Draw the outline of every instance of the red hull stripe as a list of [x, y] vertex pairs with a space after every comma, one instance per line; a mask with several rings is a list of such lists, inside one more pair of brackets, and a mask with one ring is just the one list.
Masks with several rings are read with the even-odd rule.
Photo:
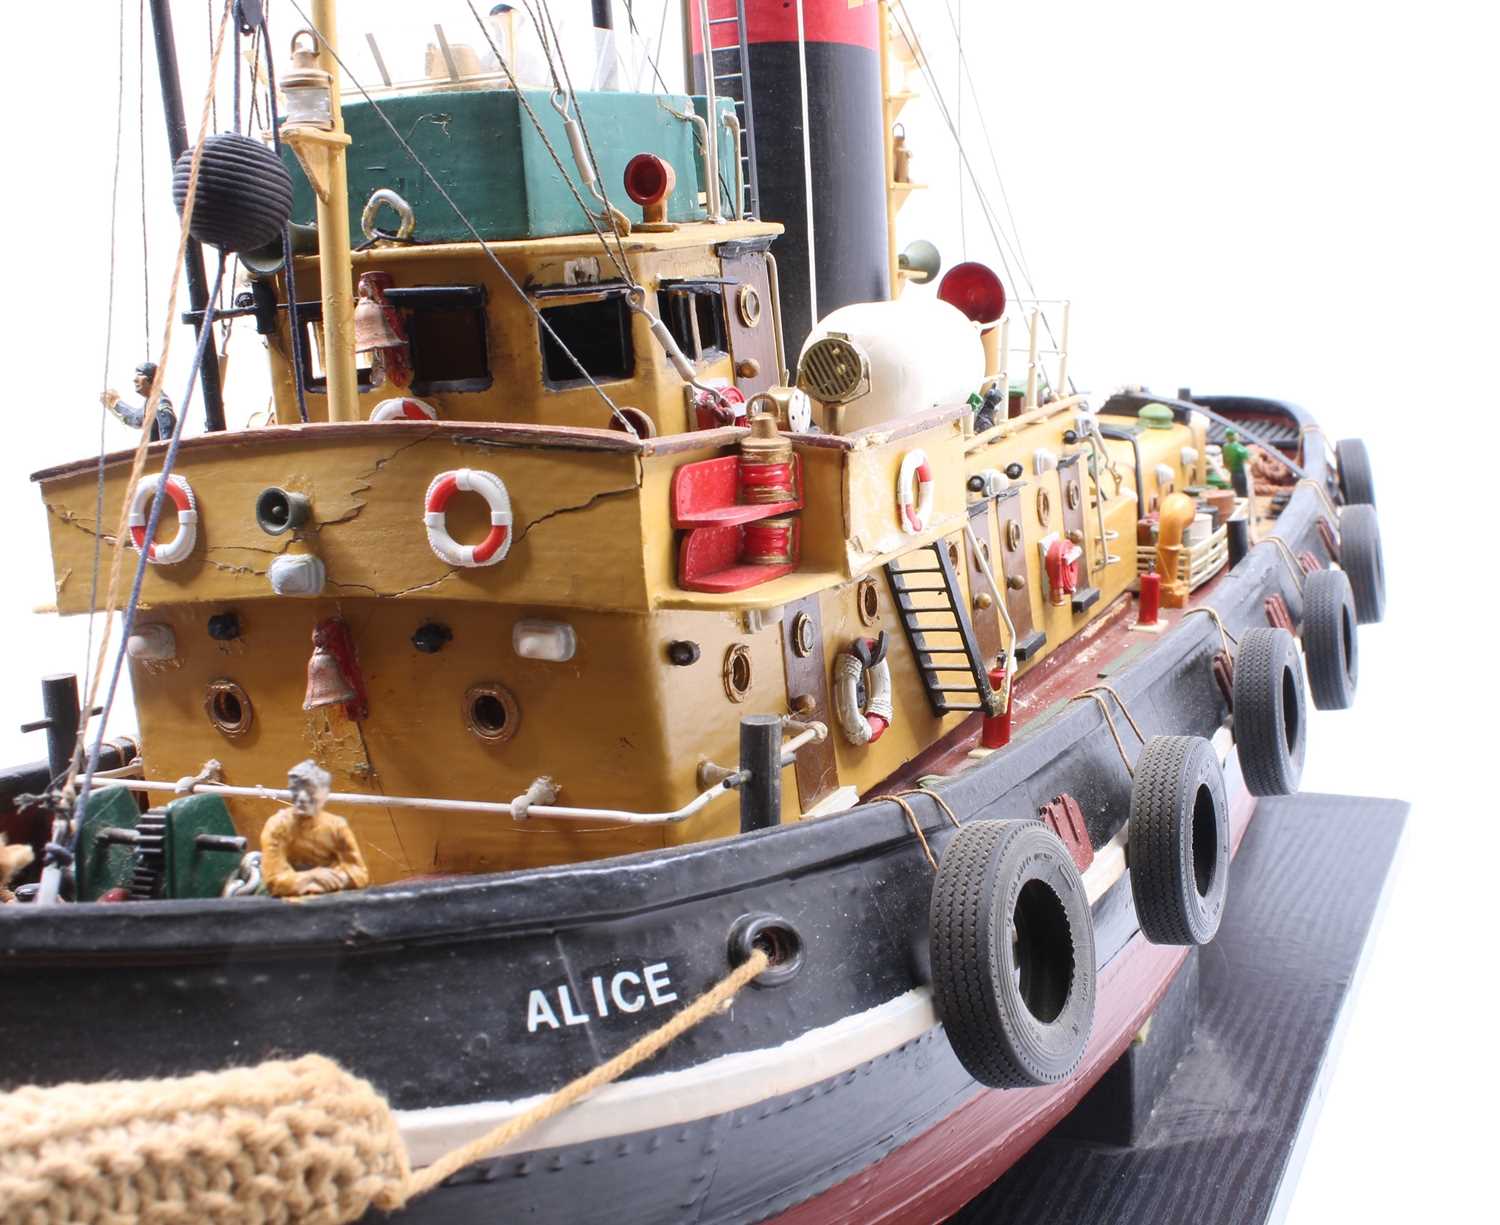
[[[801, 0], [805, 38], [807, 42], [842, 44], [860, 47], [876, 52], [878, 48], [878, 0]], [[797, 0], [744, 0], [747, 44], [796, 43], [798, 38]], [[737, 45], [738, 35], [733, 20], [712, 25], [712, 42], [716, 50]], [[734, 16], [735, 0], [708, 0], [709, 23]], [[696, 3], [689, 3], [694, 54], [701, 54], [702, 46]]]

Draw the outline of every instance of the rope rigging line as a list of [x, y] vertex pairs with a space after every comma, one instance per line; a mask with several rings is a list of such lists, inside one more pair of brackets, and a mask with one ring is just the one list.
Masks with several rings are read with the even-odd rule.
[[[636, 41], [650, 66], [663, 93], [670, 92], [663, 76], [642, 32], [637, 24], [633, 10], [633, 0], [625, 0], [624, 4], [628, 23]], [[662, 19], [664, 23], [668, 5], [663, 4]]]
[[[122, 167], [125, 69], [126, 3], [121, 0], [119, 15], [118, 71], [116, 97], [117, 118], [111, 183], [107, 275], [105, 336], [101, 389], [108, 389], [112, 356], [117, 258], [119, 184]], [[94, 535], [89, 604], [83, 672], [86, 676], [91, 657], [96, 613], [95, 608], [102, 555], [102, 541], [97, 531]], [[104, 462], [107, 449], [107, 430], [108, 410], [100, 405], [96, 488], [95, 524], [102, 523], [104, 515]]]
[[[308, 15], [298, 0], [288, 0], [291, 5], [375, 114], [449, 207], [518, 297], [532, 313], [541, 328], [609, 408], [612, 416], [630, 435], [639, 436], [633, 424], [567, 345], [561, 339], [512, 273], [501, 261], [435, 175], [407, 141], [379, 104], [351, 71], [349, 67]], [[516, 90], [518, 99], [524, 99], [524, 91]]]
[[144, 346], [142, 352], [148, 359], [152, 351], [150, 292], [150, 270], [151, 266], [147, 215], [145, 108], [145, 31], [146, 25], [145, 0], [140, 0], [137, 57], [138, 71], [137, 75], [138, 95], [137, 103], [138, 119], [142, 260]]
[[[150, 439], [150, 428], [142, 428], [122, 501], [115, 537], [105, 604], [105, 621], [85, 701], [82, 705], [73, 757], [61, 789], [61, 811], [54, 821], [53, 834], [45, 854], [39, 904], [55, 902], [61, 882], [61, 868], [70, 855], [60, 840], [69, 836], [77, 776], [83, 767], [86, 736], [104, 673], [114, 613], [118, 605], [119, 587], [131, 504], [143, 472]], [[182, 209], [177, 254], [169, 291], [161, 351], [144, 410], [143, 423], [153, 420], [160, 397], [174, 331], [172, 323], [182, 276], [201, 167], [203, 145], [211, 119], [215, 84], [223, 50], [232, 0], [226, 0], [208, 73], [208, 81]], [[102, 722], [89, 763], [90, 778], [102, 747], [104, 727]], [[180, 436], [186, 413], [177, 415], [176, 436]], [[103, 522], [96, 522], [94, 532], [100, 531]], [[163, 499], [156, 499], [155, 514]], [[84, 794], [77, 803], [86, 799], [87, 779]], [[126, 652], [122, 642], [120, 656]]]
[[1028, 291], [1033, 298], [1037, 297], [1018, 227], [1010, 204], [985, 116], [984, 99], [974, 82], [963, 46], [961, 34], [961, 0], [958, 21], [954, 16], [952, 5], [945, 0], [951, 25], [954, 25], [960, 68], [974, 100], [978, 122], [990, 159], [996, 183], [1010, 226], [1010, 236], [1014, 243], [1014, 253]]

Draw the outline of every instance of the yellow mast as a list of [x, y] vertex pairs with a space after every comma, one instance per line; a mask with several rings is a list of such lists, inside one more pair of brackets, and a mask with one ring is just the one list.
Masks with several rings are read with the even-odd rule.
[[324, 191], [318, 194], [317, 216], [324, 337], [323, 363], [326, 371], [329, 421], [358, 420], [357, 377], [355, 362], [345, 146], [349, 143], [343, 127], [339, 67], [334, 57], [337, 37], [336, 0], [313, 0], [313, 20], [321, 35], [318, 52], [319, 66], [330, 73], [333, 127], [328, 143]]
[[336, 57], [336, 0], [312, 0], [313, 39], [316, 45], [316, 69], [304, 58], [305, 74], [317, 79], [326, 74], [331, 113], [328, 118], [288, 119], [281, 136], [296, 154], [316, 197], [323, 327], [323, 364], [325, 371], [329, 421], [353, 421], [359, 418], [354, 342], [346, 162], [346, 149], [350, 142], [343, 126], [340, 92], [339, 66]]

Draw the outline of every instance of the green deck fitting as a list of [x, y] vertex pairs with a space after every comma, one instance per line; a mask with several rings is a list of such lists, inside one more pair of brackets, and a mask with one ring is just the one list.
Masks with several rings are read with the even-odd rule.
[[[588, 233], [591, 227], [513, 89], [482, 89], [395, 96], [379, 100], [381, 110], [484, 239], [494, 241]], [[642, 210], [623, 190], [624, 165], [639, 152], [651, 152], [667, 160], [676, 172], [676, 185], [668, 200], [668, 219], [677, 222], [702, 220], [703, 159], [698, 152], [695, 126], [670, 114], [666, 108], [707, 115], [703, 97], [607, 92], [578, 93], [578, 108], [600, 168], [600, 182], [612, 205], [634, 222], [643, 220]], [[416, 243], [473, 241], [473, 235], [368, 102], [345, 100], [342, 114], [351, 143], [347, 159], [351, 243], [362, 245], [361, 212], [370, 195], [379, 188], [393, 189], [413, 207]], [[599, 207], [578, 176], [563, 123], [544, 90], [524, 93], [575, 188], [592, 209]], [[724, 212], [731, 214], [737, 152], [721, 117], [733, 110], [733, 100], [719, 99], [721, 119], [717, 132]], [[302, 223], [316, 220], [315, 198], [292, 151], [282, 148], [294, 185], [293, 218]], [[396, 218], [385, 208], [376, 224], [393, 229]]]
[[174, 801], [167, 809], [169, 816], [163, 896], [174, 898], [207, 898], [220, 896], [225, 883], [239, 866], [241, 856], [232, 852], [200, 849], [194, 844], [198, 834], [234, 836], [236, 831], [224, 800], [218, 795], [195, 795]]
[[1144, 405], [1138, 412], [1138, 418], [1147, 428], [1156, 429], [1171, 429], [1174, 423], [1173, 411], [1166, 405], [1154, 402]]
[[80, 901], [93, 902], [112, 888], [129, 886], [133, 874], [134, 848], [127, 845], [96, 846], [97, 833], [106, 828], [135, 829], [141, 815], [134, 793], [118, 786], [95, 790], [89, 797], [79, 836], [76, 869], [77, 896]]

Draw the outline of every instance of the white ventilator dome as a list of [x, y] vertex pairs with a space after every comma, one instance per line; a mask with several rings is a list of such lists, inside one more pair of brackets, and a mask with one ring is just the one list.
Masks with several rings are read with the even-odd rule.
[[[985, 372], [985, 356], [977, 327], [959, 310], [938, 298], [911, 298], [847, 305], [825, 316], [805, 341], [799, 360], [797, 381], [815, 400], [830, 406], [819, 414], [820, 424], [841, 433], [889, 421], [938, 405], [962, 403], [981, 386]], [[853, 353], [847, 345], [825, 342], [844, 337], [853, 344]]]

